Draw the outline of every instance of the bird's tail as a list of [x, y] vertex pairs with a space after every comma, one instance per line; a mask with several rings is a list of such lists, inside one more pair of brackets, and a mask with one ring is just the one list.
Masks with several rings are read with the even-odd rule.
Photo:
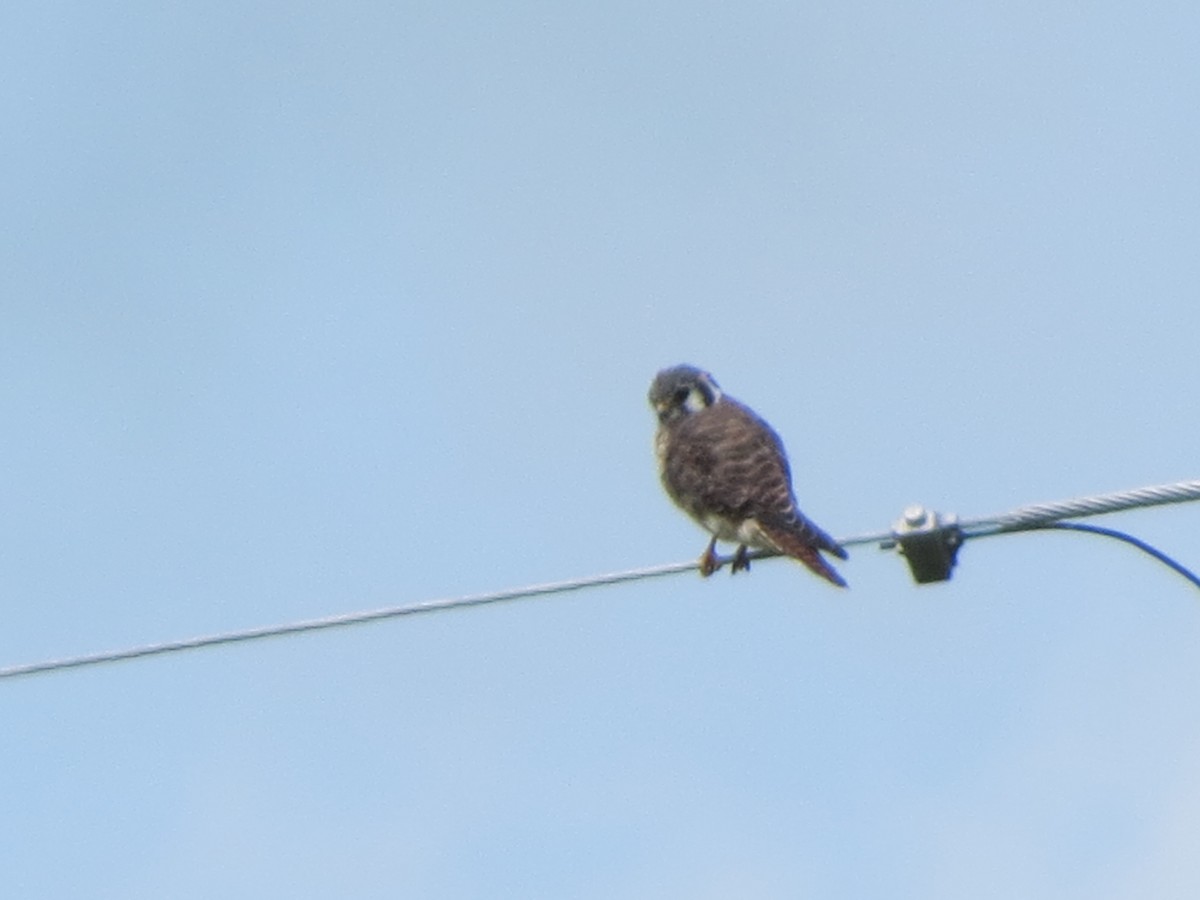
[[824, 578], [840, 588], [848, 585], [839, 574], [820, 554], [820, 550], [825, 550], [843, 559], [847, 557], [846, 551], [831, 538], [808, 520], [801, 517], [798, 522], [790, 527], [776, 526], [765, 526], [763, 530], [771, 541], [778, 547], [779, 551], [801, 562], [816, 574]]

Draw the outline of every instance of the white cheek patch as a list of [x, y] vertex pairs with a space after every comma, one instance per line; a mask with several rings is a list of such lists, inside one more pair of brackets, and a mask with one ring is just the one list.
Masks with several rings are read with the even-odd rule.
[[711, 393], [711, 403], [705, 393], [698, 387], [693, 387], [689, 392], [683, 404], [688, 413], [696, 413], [706, 408], [719, 400], [721, 396], [720, 390], [713, 385], [709, 384], [708, 386]]

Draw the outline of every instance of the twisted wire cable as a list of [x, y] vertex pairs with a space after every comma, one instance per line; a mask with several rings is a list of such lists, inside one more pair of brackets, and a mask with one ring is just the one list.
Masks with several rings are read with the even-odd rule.
[[978, 536], [1030, 529], [1046, 523], [1119, 511], [1127, 509], [1190, 501], [1200, 499], [1200, 479], [1140, 488], [1106, 494], [1024, 506], [1010, 512], [991, 517], [966, 520], [960, 524], [966, 536]]

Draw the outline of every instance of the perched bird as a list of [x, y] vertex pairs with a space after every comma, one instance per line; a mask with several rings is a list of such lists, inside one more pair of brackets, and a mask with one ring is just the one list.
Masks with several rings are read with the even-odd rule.
[[662, 482], [672, 500], [714, 536], [700, 559], [700, 573], [707, 577], [719, 568], [715, 551], [717, 539], [739, 544], [731, 570], [749, 569], [748, 548], [771, 550], [794, 558], [835, 585], [846, 587], [846, 583], [820, 554], [822, 550], [845, 560], [846, 550], [799, 511], [793, 492], [789, 465], [781, 440], [770, 426], [745, 405], [724, 394], [710, 374], [687, 364], [659, 371], [651, 386], [648, 399], [659, 420], [655, 443]]

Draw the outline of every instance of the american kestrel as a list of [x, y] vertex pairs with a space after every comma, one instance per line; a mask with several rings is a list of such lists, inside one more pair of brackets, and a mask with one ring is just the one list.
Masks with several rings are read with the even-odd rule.
[[794, 558], [837, 586], [846, 587], [846, 583], [820, 554], [821, 550], [845, 560], [846, 550], [799, 511], [793, 492], [789, 465], [782, 442], [770, 426], [745, 405], [724, 394], [710, 374], [692, 366], [682, 365], [660, 371], [651, 385], [648, 398], [660, 422], [654, 439], [662, 482], [670, 498], [713, 536], [700, 561], [701, 575], [708, 576], [719, 567], [714, 547], [719, 539], [739, 544], [731, 570], [749, 569], [748, 548], [771, 550]]

